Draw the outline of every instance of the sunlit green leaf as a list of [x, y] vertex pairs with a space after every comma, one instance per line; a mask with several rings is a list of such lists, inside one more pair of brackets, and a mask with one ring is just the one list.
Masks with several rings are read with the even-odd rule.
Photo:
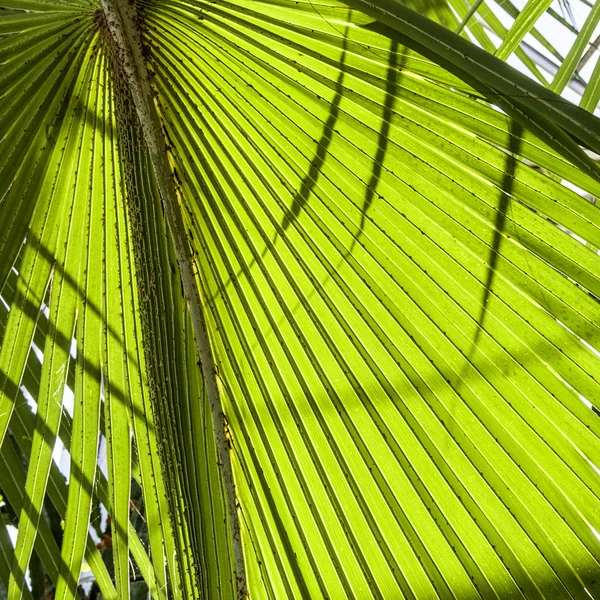
[[[50, 589], [54, 598], [77, 598], [86, 579], [106, 598], [240, 598], [247, 588], [250, 598], [578, 598], [598, 595], [599, 544], [600, 228], [596, 198], [600, 197], [600, 121], [592, 114], [600, 95], [596, 65], [578, 107], [556, 94], [573, 81], [600, 14], [594, 5], [564, 60], [546, 41], [557, 71], [549, 79], [527, 53], [528, 35], [540, 40], [542, 14], [561, 21], [544, 0], [506, 8], [514, 24], [505, 28], [487, 3], [448, 2], [245, 0], [169, 0], [107, 1], [0, 0], [0, 510], [0, 582], [12, 600]], [[538, 82], [504, 62], [514, 53]]]

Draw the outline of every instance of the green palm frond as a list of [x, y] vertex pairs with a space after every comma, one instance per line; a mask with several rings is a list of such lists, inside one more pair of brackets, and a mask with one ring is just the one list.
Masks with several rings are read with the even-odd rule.
[[[597, 63], [595, 43], [598, 33], [600, 14], [597, 3], [589, 3], [584, 0], [573, 0], [562, 2], [559, 7], [547, 0], [529, 0], [517, 3], [507, 0], [463, 2], [459, 0], [452, 0], [427, 3], [429, 11], [409, 0], [404, 4], [430, 17], [504, 60], [509, 58], [513, 64], [518, 64], [542, 84], [559, 93], [568, 85], [580, 98], [588, 87], [593, 87], [597, 77], [581, 74], [585, 64], [591, 57]], [[554, 45], [553, 41], [560, 41], [559, 47]], [[591, 105], [581, 102], [589, 110]]]
[[[166, 564], [173, 582], [178, 576], [166, 494], [158, 461], [157, 436], [149, 405], [132, 260], [130, 226], [126, 217], [110, 73], [99, 43], [95, 9], [86, 5], [68, 5], [55, 26], [56, 3], [27, 3], [21, 21], [13, 20], [14, 31], [3, 39], [3, 129], [2, 206], [2, 273], [6, 280], [22, 240], [26, 238], [15, 284], [1, 292], [11, 310], [7, 315], [0, 360], [3, 390], [0, 412], [3, 447], [10, 451], [10, 430], [27, 460], [27, 481], [19, 454], [4, 459], [11, 476], [19, 476], [15, 500], [8, 499], [14, 511], [20, 512], [19, 533], [8, 591], [11, 598], [23, 592], [25, 570], [44, 525], [41, 508], [48, 497], [64, 521], [62, 552], [51, 549], [57, 542], [45, 535], [49, 550], [42, 558], [57, 597], [74, 597], [83, 559], [87, 561], [105, 597], [129, 597], [129, 552], [156, 596], [166, 597]], [[23, 382], [32, 339], [45, 319], [40, 310], [44, 298], [50, 308], [43, 341], [44, 361], [35, 394], [38, 415], [17, 408], [25, 402], [17, 382]], [[131, 430], [136, 432], [135, 441], [155, 567], [150, 568], [148, 553], [129, 525], [132, 465]], [[88, 522], [94, 493], [111, 515], [114, 582], [88, 533]], [[63, 404], [63, 393], [71, 365], [75, 368], [73, 419], [59, 431], [71, 457], [69, 489], [50, 458], [60, 426], [67, 418]], [[99, 434], [107, 438], [108, 483], [97, 469]], [[33, 43], [39, 56], [39, 60], [31, 61]], [[75, 355], [71, 350], [73, 338], [77, 342]]]
[[[600, 122], [593, 114], [600, 88], [592, 75], [579, 108], [557, 95], [573, 77], [600, 15], [596, 5], [552, 81], [536, 82], [507, 64], [550, 3], [530, 0], [496, 48], [467, 3], [424, 3], [420, 14], [395, 0], [302, 1], [290, 0], [142, 0], [136, 5], [108, 0], [101, 6], [82, 1], [0, 0], [0, 393], [0, 580], [11, 598], [29, 597], [40, 588], [66, 600], [80, 593], [84, 569], [105, 598], [134, 598], [139, 592], [159, 598], [259, 598], [573, 598], [597, 596], [600, 534], [599, 428], [600, 221], [595, 199], [600, 197]], [[52, 457], [59, 439], [69, 458], [68, 478]], [[111, 521], [101, 529], [95, 521], [102, 510]]]

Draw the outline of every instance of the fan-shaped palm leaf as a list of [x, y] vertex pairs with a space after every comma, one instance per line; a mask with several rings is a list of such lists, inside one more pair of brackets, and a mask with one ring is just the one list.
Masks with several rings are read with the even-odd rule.
[[[597, 594], [599, 537], [598, 412], [599, 218], [591, 198], [599, 197], [599, 120], [503, 63], [546, 5], [535, 1], [520, 14], [497, 57], [393, 0], [351, 0], [351, 6], [328, 2], [144, 0], [133, 21], [131, 4], [1, 0], [6, 12], [0, 20], [0, 221], [0, 291], [5, 307], [0, 334], [0, 489], [19, 529], [15, 549], [0, 526], [0, 577], [12, 598], [31, 595], [23, 577], [37, 555], [58, 598], [74, 597], [84, 559], [106, 598], [134, 596], [129, 555], [154, 596], [225, 598], [248, 591], [252, 598], [582, 597]], [[110, 513], [112, 551], [97, 550], [87, 524], [98, 502]], [[147, 529], [132, 525], [131, 482], [141, 485]], [[560, 92], [586, 44], [576, 43], [551, 88]], [[58, 438], [71, 456], [68, 485], [51, 458]], [[44, 511], [49, 502], [64, 521], [62, 540], [55, 535]], [[74, 392], [72, 418], [63, 398], [66, 386]], [[584, 105], [591, 110], [597, 85], [591, 81]], [[106, 469], [97, 459], [106, 439]]]

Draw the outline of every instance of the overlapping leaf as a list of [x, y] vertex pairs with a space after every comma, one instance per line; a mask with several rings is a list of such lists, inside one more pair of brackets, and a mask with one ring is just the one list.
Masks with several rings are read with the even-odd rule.
[[[534, 85], [489, 61], [486, 74], [524, 88], [522, 96], [496, 92], [517, 120], [494, 109], [466, 82], [409, 49], [426, 46], [393, 28], [402, 19], [425, 37], [430, 31], [409, 13], [395, 14], [396, 3], [369, 2], [389, 29], [373, 25], [366, 16], [333, 3], [157, 0], [144, 4], [147, 42], [176, 171], [181, 181], [190, 243], [195, 251], [231, 436], [251, 595], [260, 598], [581, 597], [597, 588], [599, 512], [598, 449], [598, 327], [599, 305], [598, 208], [560, 182], [567, 180], [597, 197], [599, 188], [596, 165], [584, 158], [576, 169], [566, 146], [581, 156], [569, 136], [577, 132], [553, 118], [558, 133], [539, 140], [526, 125], [544, 122], [543, 103], [562, 102], [557, 96], [536, 96]], [[554, 106], [567, 119], [580, 119], [567, 104]], [[599, 129], [594, 118], [591, 127], [585, 130], [595, 145]], [[475, 58], [463, 59], [476, 84]], [[459, 54], [463, 47], [441, 38]]]
[[476, 42], [481, 47], [503, 59], [509, 59], [544, 85], [555, 91], [562, 92], [568, 84], [571, 89], [571, 97], [579, 98], [578, 102], [588, 110], [595, 111], [598, 101], [596, 94], [594, 103], [589, 97], [596, 85], [597, 73], [592, 74], [589, 68], [590, 64], [598, 64], [597, 53], [600, 14], [598, 4], [582, 0], [555, 2], [547, 0], [528, 0], [524, 2], [476, 0], [472, 2], [463, 2], [459, 0], [442, 0], [428, 3], [424, 6], [412, 0], [404, 0], [404, 4], [433, 19], [445, 26]]
[[[16, 514], [18, 534], [14, 553], [2, 524], [2, 580], [11, 598], [29, 595], [24, 575], [30, 569], [34, 590], [43, 589], [46, 576], [56, 599], [76, 597], [82, 565], [90, 569], [105, 598], [129, 597], [137, 571], [155, 597], [181, 596], [180, 576], [157, 446], [157, 433], [150, 405], [133, 257], [132, 229], [125, 205], [126, 190], [116, 125], [114, 84], [98, 18], [98, 8], [87, 3], [12, 1], [1, 2], [9, 14], [1, 16], [0, 61], [1, 66], [0, 171], [0, 286], [3, 304], [0, 358], [0, 437], [2, 441], [0, 489], [9, 508]], [[130, 522], [132, 474], [141, 483], [149, 538], [147, 548]], [[89, 532], [93, 502], [107, 509], [111, 523], [99, 548], [110, 547], [113, 560], [103, 560]], [[52, 459], [58, 437], [69, 455], [68, 484]], [[63, 521], [64, 532], [49, 531], [44, 507], [50, 506]], [[68, 409], [65, 403], [67, 384], [74, 393], [74, 408]], [[97, 465], [106, 447], [106, 475]], [[39, 556], [43, 570], [32, 568]], [[178, 555], [182, 558], [188, 548], [179, 546]], [[43, 357], [41, 368], [33, 348]], [[74, 381], [68, 382], [69, 372], [74, 370]], [[35, 416], [25, 397], [32, 399]]]

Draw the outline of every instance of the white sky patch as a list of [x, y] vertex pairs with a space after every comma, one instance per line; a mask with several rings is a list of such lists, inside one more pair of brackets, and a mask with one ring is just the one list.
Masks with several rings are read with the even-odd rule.
[[57, 464], [59, 470], [64, 477], [68, 486], [70, 479], [70, 474], [71, 458], [69, 453], [64, 447], [61, 453], [59, 461]]
[[55, 441], [52, 457], [57, 466], [68, 482], [69, 477], [68, 476], [69, 467], [67, 467], [67, 473], [64, 473], [61, 467], [63, 466], [63, 453], [67, 454], [63, 443], [59, 436]]
[[6, 527], [9, 537], [14, 549], [16, 546], [16, 544], [18, 532], [17, 528], [11, 525], [7, 525]]
[[37, 402], [24, 385], [20, 385], [20, 390], [31, 409], [34, 416], [37, 412]]
[[10, 311], [10, 307], [7, 303], [2, 296], [0, 296], [0, 300], [7, 311]]
[[[6, 528], [13, 547], [14, 548], [16, 547], [16, 543], [18, 534], [17, 528], [11, 525], [7, 525]], [[25, 574], [25, 579], [30, 592], [32, 587], [31, 583], [31, 579], [29, 569], [28, 567]]]
[[106, 529], [108, 524], [108, 519], [109, 515], [108, 512], [105, 507], [101, 502], [99, 505], [99, 507], [101, 515], [100, 525], [100, 529], [103, 533]]
[[594, 354], [598, 357], [600, 358], [600, 351], [595, 348], [592, 346], [585, 340], [581, 338], [580, 338], [583, 344]]
[[101, 471], [108, 480], [107, 458], [106, 451], [106, 438], [101, 433], [99, 442], [97, 458], [97, 463]]
[[[62, 441], [57, 437], [53, 451], [53, 459], [62, 475], [64, 476], [68, 485], [70, 478], [70, 472], [71, 460], [70, 453], [66, 450]], [[62, 402], [63, 407], [72, 419], [74, 407], [74, 391], [67, 385], [65, 385]]]
[[40, 363], [43, 363], [43, 353], [39, 347], [34, 342], [31, 343], [31, 348], [33, 351], [36, 357]]
[[[577, 35], [547, 11], [537, 20], [535, 28], [542, 38], [549, 41], [563, 59], [566, 57]], [[548, 49], [529, 32], [523, 39], [523, 43], [540, 55], [540, 59], [534, 61], [549, 83], [553, 80], [556, 72], [549, 72], [552, 63], [557, 71], [562, 61], [553, 55]], [[580, 31], [592, 9], [580, 0], [569, 0], [570, 12], [564, 9], [560, 2], [555, 0], [551, 7], [557, 14]], [[489, 0], [484, 3], [494, 14], [503, 26], [509, 31], [515, 21], [502, 7], [502, 2]], [[600, 52], [596, 51], [578, 72], [579, 78], [585, 82], [589, 81], [596, 63], [599, 59]], [[518, 57], [513, 53], [507, 60], [508, 64], [532, 78], [536, 79]], [[577, 105], [581, 102], [581, 93], [567, 86], [561, 94], [566, 99]], [[496, 47], [500, 46], [502, 40], [494, 34], [481, 18], [478, 19], [484, 27], [490, 39]], [[600, 34], [600, 23], [592, 34], [585, 50], [587, 51]], [[513, 4], [518, 10], [522, 10], [528, 0], [513, 0]], [[541, 62], [551, 62], [544, 67]], [[600, 114], [600, 109], [596, 108], [595, 114]]]
[[586, 194], [585, 190], [579, 187], [567, 180], [562, 178], [561, 183], [564, 187], [565, 187], [577, 193], [578, 195], [582, 196]]
[[41, 310], [42, 314], [48, 319], [49, 319], [49, 307], [43, 302], [42, 301]]
[[74, 393], [72, 389], [67, 385], [64, 390], [63, 397], [63, 407], [67, 412], [71, 418], [73, 417], [74, 403]]
[[[593, 73], [593, 70], [597, 61], [600, 60], [599, 52], [597, 50], [593, 57], [585, 63], [580, 72], [581, 77], [586, 81], [590, 81], [590, 79]], [[600, 34], [600, 31], [597, 29], [592, 36], [590, 43], [594, 42]], [[598, 114], [598, 108], [595, 112], [595, 114]]]
[[89, 534], [95, 544], [98, 544], [101, 540], [101, 539], [98, 535], [95, 528], [91, 525], [88, 528]]
[[77, 355], [77, 343], [75, 338], [72, 338], [71, 343], [70, 352], [70, 356], [74, 359], [76, 359]]
[[93, 574], [90, 570], [86, 572], [82, 569], [80, 575], [79, 584], [82, 588], [87, 598], [90, 595], [95, 578]]

